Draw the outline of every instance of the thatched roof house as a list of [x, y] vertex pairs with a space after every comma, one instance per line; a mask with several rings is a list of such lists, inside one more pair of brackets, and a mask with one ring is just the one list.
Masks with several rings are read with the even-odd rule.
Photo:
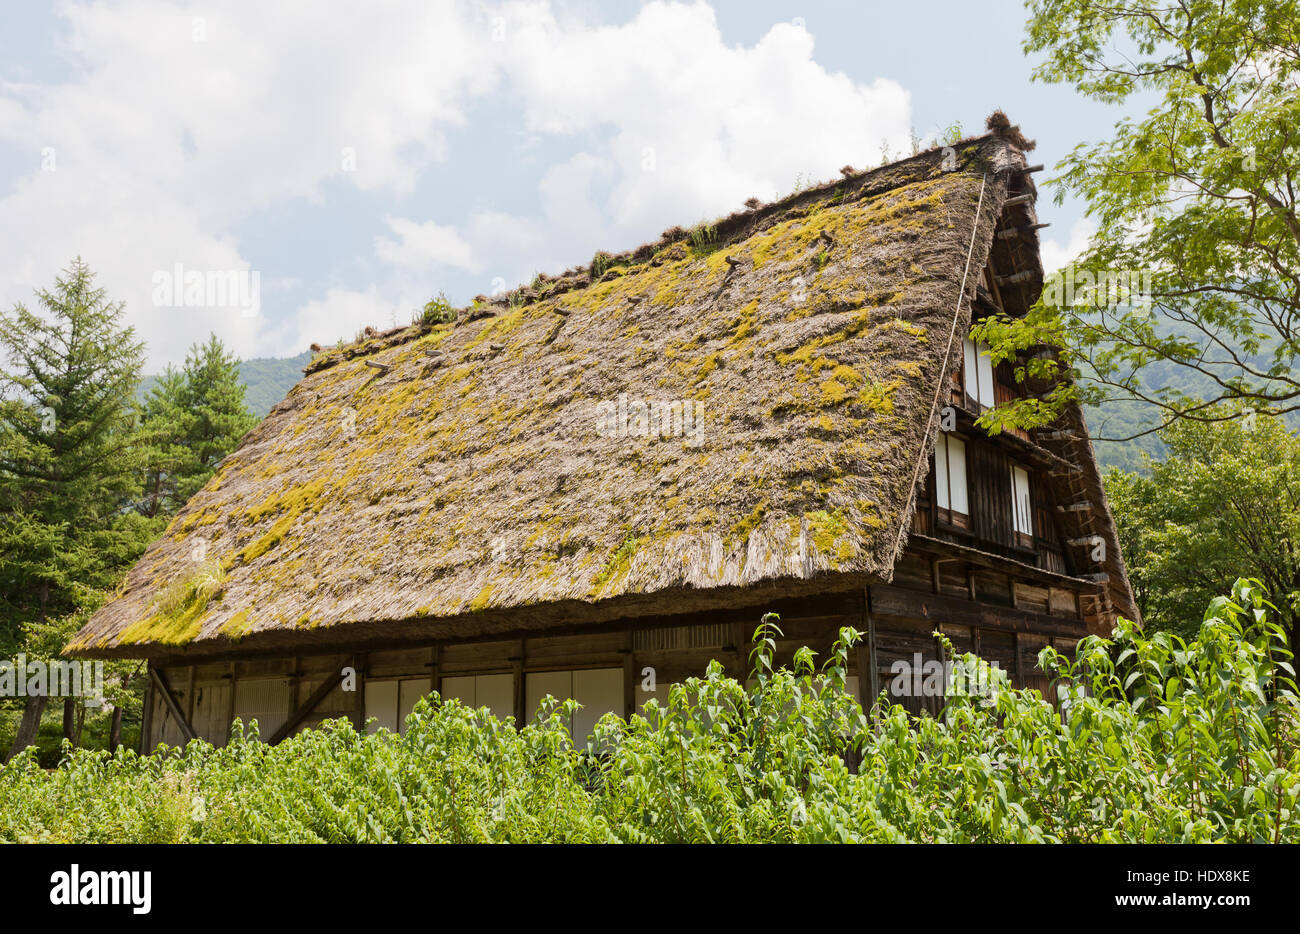
[[[951, 623], [978, 647], [981, 631], [1070, 639], [1136, 612], [1089, 441], [1077, 410], [1046, 433], [988, 439], [972, 423], [992, 394], [1022, 391], [964, 340], [972, 314], [1024, 313], [1042, 290], [1033, 189], [1022, 138], [1002, 117], [989, 133], [687, 230], [670, 229], [662, 240], [464, 309], [319, 354], [301, 381], [229, 457], [67, 648], [82, 657], [144, 657], [153, 660], [160, 690], [150, 714], [189, 734], [205, 672], [235, 713], [243, 665], [293, 688], [261, 713], [293, 729], [319, 713], [339, 661], [392, 652], [395, 682], [414, 672], [425, 690], [447, 677], [446, 656], [464, 652], [461, 680], [494, 670], [515, 672], [513, 712], [523, 713], [529, 672], [605, 670], [582, 654], [613, 638], [621, 670], [656, 640], [634, 634], [678, 630], [695, 650], [742, 654], [739, 632], [771, 605], [829, 624], [879, 622], [869, 616], [919, 620], [924, 632]], [[302, 712], [298, 681], [321, 669], [315, 708]], [[539, 669], [529, 640], [553, 646]]]

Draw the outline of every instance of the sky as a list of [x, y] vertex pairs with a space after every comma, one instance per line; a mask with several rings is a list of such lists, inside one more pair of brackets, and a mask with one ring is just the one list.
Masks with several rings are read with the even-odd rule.
[[[1050, 167], [1078, 143], [1108, 137], [1119, 114], [1063, 86], [1031, 81], [1034, 62], [1021, 51], [1026, 13], [1017, 0], [912, 3], [718, 2], [454, 2], [447, 0], [162, 2], [154, 1], [35, 3], [1, 0], [0, 33], [0, 308], [26, 303], [80, 255], [147, 345], [150, 371], [182, 361], [189, 346], [214, 332], [240, 357], [289, 356], [375, 328], [406, 324], [431, 297], [443, 292], [456, 304], [589, 261], [596, 250], [622, 251], [658, 237], [663, 230], [728, 214], [752, 196], [771, 201], [803, 184], [835, 178], [840, 166], [869, 167], [911, 151], [910, 133], [936, 138], [954, 123], [974, 134], [998, 107], [1040, 144], [1034, 158]], [[1051, 270], [1082, 248], [1092, 227], [1077, 202], [1040, 197], [1044, 263]]]

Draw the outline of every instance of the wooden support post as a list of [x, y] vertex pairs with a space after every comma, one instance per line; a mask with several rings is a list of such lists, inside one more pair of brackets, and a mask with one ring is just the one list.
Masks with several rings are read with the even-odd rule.
[[318, 705], [324, 698], [340, 684], [344, 676], [342, 666], [338, 671], [332, 674], [315, 689], [304, 704], [293, 709], [293, 712], [281, 727], [268, 740], [269, 744], [274, 745], [286, 738]]
[[526, 706], [524, 652], [525, 646], [522, 639], [518, 643], [517, 655], [511, 659], [513, 667], [513, 705], [516, 727], [521, 728], [527, 723], [528, 713]]
[[292, 712], [298, 709], [300, 701], [301, 677], [301, 660], [297, 655], [291, 659], [292, 663], [292, 670], [289, 677], [290, 685], [290, 693], [288, 709]]
[[[946, 651], [941, 640], [936, 635], [936, 654], [941, 667], [940, 671], [941, 677], [941, 692], [939, 696], [933, 699], [933, 713], [937, 718], [941, 712], [944, 704], [949, 683], [948, 678], [947, 656]], [[943, 631], [940, 625], [938, 631]]]
[[1017, 687], [1022, 688], [1026, 686], [1024, 675], [1019, 632], [1013, 632], [1013, 649], [1015, 653], [1015, 668], [1017, 683]]
[[351, 663], [356, 675], [354, 706], [352, 718], [355, 729], [360, 733], [364, 732], [366, 719], [365, 702], [365, 690], [366, 668], [368, 659], [366, 654], [355, 654], [352, 658]]
[[196, 736], [185, 713], [181, 709], [172, 692], [165, 675], [160, 668], [150, 666], [150, 673], [164, 703], [181, 728], [182, 732], [187, 740], [194, 740]]
[[187, 722], [193, 724], [193, 714], [195, 701], [196, 665], [189, 665], [187, 695], [186, 716]]
[[737, 620], [732, 625], [732, 637], [734, 650], [731, 676], [743, 685], [747, 679], [749, 659], [749, 647], [751, 643], [751, 634], [745, 621]]
[[154, 687], [152, 675], [153, 666], [152, 662], [146, 662], [147, 673], [146, 686], [143, 702], [142, 721], [139, 753], [146, 754], [152, 750], [151, 735], [153, 719], [154, 697]]
[[430, 649], [430, 690], [441, 695], [440, 648], [440, 644], [434, 644]]
[[623, 715], [625, 720], [630, 718], [635, 712], [636, 706], [637, 673], [634, 653], [632, 647], [632, 635], [630, 631], [625, 636], [624, 646], [621, 650], [623, 658]]
[[230, 679], [226, 721], [227, 725], [227, 744], [229, 743], [235, 715], [236, 705], [237, 675], [236, 663], [232, 661], [229, 665], [230, 669], [228, 677]]
[[873, 706], [880, 693], [879, 678], [879, 665], [877, 656], [875, 623], [871, 608], [871, 591], [869, 586], [866, 590], [866, 614], [868, 643], [869, 679], [871, 694], [871, 702]]

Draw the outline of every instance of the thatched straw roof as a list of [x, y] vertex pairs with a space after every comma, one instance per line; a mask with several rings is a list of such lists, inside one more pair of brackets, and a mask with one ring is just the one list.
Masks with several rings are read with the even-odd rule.
[[[138, 656], [305, 644], [417, 632], [428, 638], [724, 605], [734, 587], [790, 595], [850, 579], [889, 578], [910, 518], [914, 467], [932, 445], [927, 419], [941, 371], [968, 252], [973, 245], [969, 293], [987, 255], [1013, 170], [1025, 164], [1015, 138], [994, 133], [918, 156], [730, 216], [711, 228], [668, 231], [663, 241], [516, 292], [506, 301], [477, 303], [450, 321], [397, 330], [317, 357], [305, 377], [229, 457], [130, 573], [119, 596], [94, 615], [68, 649], [76, 654]], [[638, 436], [638, 402], [677, 403], [700, 419], [671, 438]], [[608, 419], [625, 396], [628, 435]], [[968, 326], [964, 302], [957, 340]]]

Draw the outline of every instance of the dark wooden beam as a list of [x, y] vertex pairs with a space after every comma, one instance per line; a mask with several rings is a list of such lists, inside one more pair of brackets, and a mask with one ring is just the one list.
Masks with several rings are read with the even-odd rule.
[[1032, 270], [1023, 270], [1007, 276], [999, 276], [995, 278], [995, 283], [1000, 287], [1006, 285], [1017, 284], [1021, 282], [1026, 281], [1034, 277], [1036, 273]]
[[180, 726], [187, 740], [192, 740], [197, 738], [189, 720], [181, 709], [172, 692], [165, 675], [160, 668], [151, 665], [149, 670], [165, 704]]
[[524, 640], [519, 640], [516, 655], [510, 659], [512, 664], [513, 706], [516, 727], [521, 729], [528, 722], [528, 712], [526, 708], [525, 676], [524, 665]]
[[997, 238], [1001, 240], [1006, 240], [1025, 235], [1050, 226], [1050, 223], [1036, 223], [1005, 228], [998, 232]]
[[146, 687], [144, 695], [139, 753], [146, 754], [152, 750], [150, 743], [153, 718], [154, 698], [155, 689], [152, 674], [154, 666], [152, 662], [147, 662], [146, 667], [149, 675], [146, 681]]
[[871, 696], [870, 703], [874, 705], [880, 692], [878, 662], [876, 648], [876, 633], [873, 606], [873, 589], [869, 587], [865, 590], [866, 598], [867, 633], [868, 639]]
[[358, 733], [364, 732], [366, 719], [365, 712], [365, 680], [368, 657], [364, 654], [355, 654], [351, 660], [351, 666], [355, 670], [356, 686], [352, 720]]
[[945, 595], [936, 595], [889, 585], [877, 585], [872, 588], [872, 616], [886, 616], [978, 627], [1008, 632], [1020, 632], [1080, 638], [1087, 633], [1084, 620], [1068, 620], [1022, 609], [979, 603]]
[[925, 553], [935, 552], [956, 557], [978, 566], [1018, 576], [1028, 581], [1035, 581], [1077, 591], [1087, 588], [1086, 580], [1080, 576], [1072, 576], [1044, 569], [1013, 558], [980, 550], [972, 546], [914, 533], [909, 538], [909, 548]]
[[297, 707], [285, 722], [273, 734], [267, 742], [273, 746], [286, 738], [319, 704], [324, 698], [342, 682], [344, 675], [341, 667], [318, 686], [301, 706]]
[[631, 631], [625, 635], [624, 647], [620, 650], [623, 656], [623, 697], [624, 719], [630, 719], [636, 709], [636, 690], [638, 682], [634, 654], [631, 642]]

